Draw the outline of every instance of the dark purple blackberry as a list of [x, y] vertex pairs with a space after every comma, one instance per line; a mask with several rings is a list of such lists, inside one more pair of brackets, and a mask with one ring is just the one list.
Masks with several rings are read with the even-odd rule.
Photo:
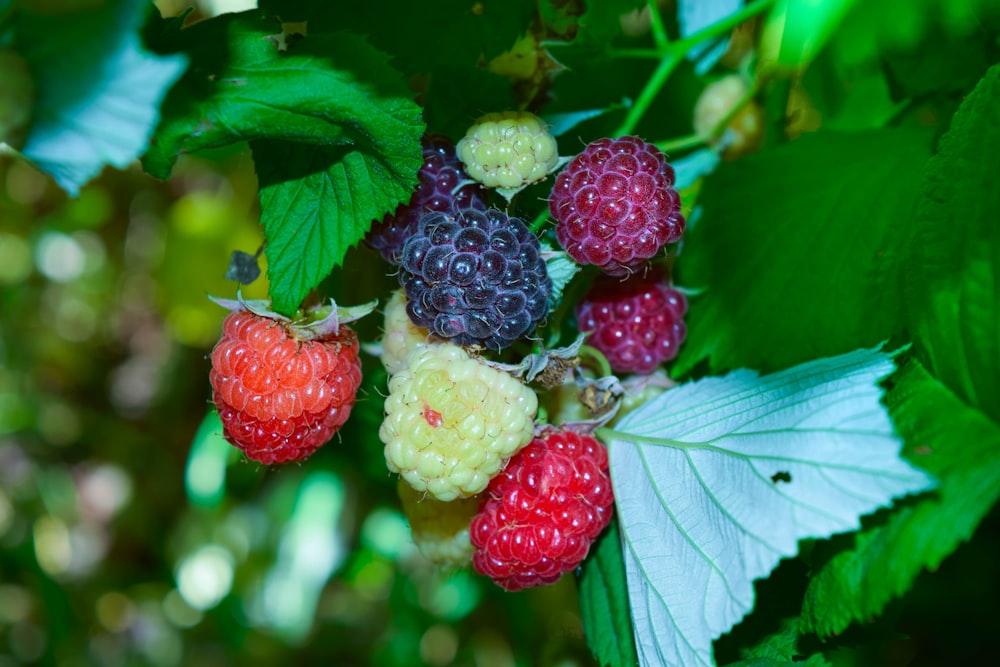
[[528, 334], [547, 313], [551, 284], [537, 238], [522, 221], [496, 209], [482, 211], [467, 209], [448, 213], [433, 212], [422, 216], [417, 229], [404, 245], [399, 278], [407, 296], [407, 313], [416, 325], [428, 328], [433, 334], [461, 345], [478, 345], [497, 350], [507, 347], [517, 339]]
[[[365, 238], [366, 243], [381, 254], [386, 261], [398, 266], [405, 241], [414, 232], [422, 215], [432, 211], [448, 212], [453, 210], [470, 208], [482, 211], [486, 209], [487, 192], [480, 184], [471, 182], [457, 159], [454, 146], [448, 139], [439, 135], [428, 135], [423, 140], [423, 164], [418, 173], [419, 183], [409, 202], [401, 205], [394, 212], [372, 226]], [[455, 188], [463, 181], [470, 182], [455, 192]]]

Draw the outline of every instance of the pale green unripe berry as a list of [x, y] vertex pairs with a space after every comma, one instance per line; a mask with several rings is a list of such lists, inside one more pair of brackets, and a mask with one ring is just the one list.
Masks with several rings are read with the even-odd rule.
[[457, 144], [456, 151], [468, 175], [488, 187], [514, 189], [542, 180], [554, 169], [558, 161], [558, 151], [556, 142], [541, 119], [529, 112], [517, 111], [505, 111], [486, 115], [480, 118]]
[[379, 431], [389, 471], [396, 472], [417, 491], [443, 501], [469, 497], [482, 492], [511, 456], [532, 440], [538, 398], [532, 390], [510, 375], [472, 357], [459, 346], [440, 343], [417, 346], [411, 352], [404, 367], [389, 380], [389, 394], [384, 403], [385, 417]]

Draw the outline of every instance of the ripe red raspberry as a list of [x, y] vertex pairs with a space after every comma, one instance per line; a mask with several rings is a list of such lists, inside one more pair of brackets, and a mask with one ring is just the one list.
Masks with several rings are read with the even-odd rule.
[[680, 197], [673, 188], [674, 172], [659, 149], [634, 136], [627, 136], [615, 140], [604, 138], [589, 144], [584, 151], [575, 157], [557, 177], [549, 202], [550, 213], [557, 222], [556, 233], [559, 243], [577, 263], [595, 265], [609, 275], [622, 276], [632, 273], [666, 244], [679, 240], [685, 228], [685, 219], [680, 213]]
[[586, 556], [593, 541], [608, 524], [612, 511], [613, 494], [607, 469], [608, 459], [604, 446], [592, 437], [571, 432], [555, 430], [534, 440], [511, 459], [505, 470], [491, 481], [479, 514], [472, 521], [470, 537], [474, 546], [473, 565], [478, 572], [490, 577], [500, 586], [511, 591], [554, 582], [565, 572], [576, 568]]
[[226, 439], [253, 460], [268, 464], [303, 460], [325, 443], [346, 421], [351, 411], [361, 379], [358, 338], [351, 328], [341, 324], [337, 334], [305, 341], [294, 338], [284, 323], [246, 311], [229, 313], [223, 324], [223, 336], [213, 350], [210, 380]]
[[[419, 183], [409, 202], [400, 206], [380, 222], [374, 224], [365, 238], [366, 243], [381, 254], [385, 260], [397, 266], [400, 262], [402, 249], [406, 240], [415, 230], [420, 219], [425, 213], [433, 211], [447, 212], [467, 208], [485, 211], [487, 196], [485, 188], [469, 179], [457, 158], [454, 145], [446, 138], [438, 135], [430, 135], [423, 139], [423, 164], [418, 173]], [[463, 180], [468, 183], [456, 190]]]
[[624, 281], [601, 276], [576, 306], [577, 325], [581, 332], [592, 332], [587, 340], [589, 344], [604, 354], [615, 372], [650, 373], [663, 362], [675, 357], [687, 331], [682, 318], [687, 309], [687, 302], [682, 294], [668, 285], [659, 271], [651, 271], [645, 276], [636, 275]]

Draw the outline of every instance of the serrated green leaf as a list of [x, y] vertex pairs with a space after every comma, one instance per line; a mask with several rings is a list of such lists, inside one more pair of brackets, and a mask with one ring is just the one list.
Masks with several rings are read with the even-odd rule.
[[704, 213], [690, 231], [676, 265], [678, 285], [706, 291], [690, 303], [687, 338], [674, 368], [681, 374], [707, 358], [712, 372], [744, 366], [767, 371], [782, 368], [816, 357], [876, 344], [904, 330], [902, 287], [912, 216], [924, 163], [931, 147], [929, 131], [889, 129], [862, 133], [818, 133], [721, 167], [706, 179], [699, 201]]
[[730, 663], [727, 667], [825, 667], [829, 664], [821, 654], [815, 654], [803, 660], [798, 652], [798, 640], [801, 635], [799, 618], [782, 620], [780, 629], [774, 633], [766, 637], [756, 645], [741, 652], [744, 659], [734, 663]]
[[17, 47], [30, 64], [37, 91], [32, 123], [22, 152], [72, 196], [107, 165], [122, 169], [138, 158], [146, 148], [159, 116], [159, 107], [168, 89], [184, 71], [187, 61], [181, 55], [157, 56], [143, 48], [138, 31], [149, 9], [149, 3], [138, 0], [107, 2], [99, 9], [53, 17], [21, 12], [17, 14], [14, 26]]
[[222, 15], [162, 37], [160, 47], [186, 50], [191, 56], [192, 68], [168, 94], [153, 146], [144, 158], [144, 167], [155, 176], [166, 179], [178, 154], [250, 140], [273, 139], [361, 150], [392, 166], [393, 173], [407, 174], [400, 184], [408, 187], [421, 162], [420, 136], [423, 130], [420, 111], [400, 76], [387, 64], [387, 56], [350, 33], [309, 33], [308, 37], [281, 35], [281, 26], [258, 11]]
[[260, 182], [261, 220], [265, 230], [271, 294], [276, 311], [291, 316], [309, 291], [320, 283], [376, 220], [410, 197], [422, 159], [420, 138], [424, 128], [420, 110], [399, 75], [388, 66], [387, 57], [353, 34], [313, 32], [306, 36], [281, 35], [278, 23], [262, 20], [260, 12], [245, 12], [204, 21], [165, 39], [191, 50], [194, 67], [169, 96], [154, 148], [146, 155], [145, 167], [155, 175], [166, 176], [179, 153], [250, 139]]
[[827, 637], [840, 633], [853, 621], [865, 621], [880, 613], [890, 600], [905, 593], [922, 570], [935, 568], [962, 542], [969, 539], [984, 516], [1000, 498], [1000, 428], [980, 412], [967, 406], [914, 359], [898, 372], [886, 401], [898, 433], [905, 439], [907, 456], [939, 479], [939, 489], [919, 502], [899, 509], [886, 524], [863, 531], [857, 536], [854, 548], [836, 555], [814, 576], [808, 588], [802, 614], [803, 630]]
[[890, 504], [893, 498], [933, 488], [934, 480], [899, 456], [900, 443], [879, 400], [883, 394], [877, 382], [894, 368], [889, 356], [874, 350], [859, 350], [848, 354], [817, 360], [764, 377], [745, 369], [672, 388], [624, 417], [614, 428], [596, 431], [608, 443], [611, 474], [624, 545], [624, 558], [637, 651], [642, 665], [712, 666], [712, 642], [743, 618], [754, 606], [753, 581], [769, 574], [782, 558], [797, 554], [799, 540], [858, 529], [861, 516]]
[[916, 222], [917, 226], [906, 293], [908, 307], [919, 354], [931, 372], [972, 406], [981, 408], [995, 420], [1000, 420], [1000, 192], [995, 185], [1000, 181], [1000, 162], [995, 158], [1000, 148], [1000, 66], [994, 66], [959, 108], [948, 131], [941, 139], [938, 153], [929, 163]]
[[624, 568], [617, 520], [613, 519], [584, 564], [579, 583], [580, 610], [588, 645], [598, 662], [605, 667], [632, 667], [638, 663], [631, 627]]
[[274, 141], [258, 141], [251, 144], [260, 184], [261, 220], [265, 233], [269, 283], [273, 309], [290, 316], [300, 305], [304, 297], [326, 277], [334, 267], [341, 264], [349, 248], [356, 244], [370, 227], [371, 221], [393, 210], [398, 202], [409, 197], [416, 180], [407, 181], [404, 174], [395, 172], [393, 164], [379, 159], [376, 153], [346, 148], [314, 146]]

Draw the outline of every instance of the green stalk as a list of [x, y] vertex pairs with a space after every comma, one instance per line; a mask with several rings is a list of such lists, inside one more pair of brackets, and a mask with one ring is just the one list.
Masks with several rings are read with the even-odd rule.
[[775, 0], [759, 0], [727, 17], [689, 36], [655, 50], [622, 50], [611, 53], [615, 57], [658, 57], [660, 61], [624, 120], [613, 136], [632, 134], [670, 76], [680, 64], [689, 50], [700, 43], [724, 35], [743, 22], [767, 10], [774, 4]]

